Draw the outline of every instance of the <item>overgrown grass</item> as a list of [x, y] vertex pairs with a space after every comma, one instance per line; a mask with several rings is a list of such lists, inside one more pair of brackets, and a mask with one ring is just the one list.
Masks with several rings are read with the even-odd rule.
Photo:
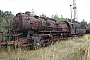
[[86, 34], [88, 35], [81, 36], [83, 37], [76, 39], [74, 39], [76, 43], [77, 42], [85, 42], [85, 41], [90, 39], [90, 35]]
[[[71, 54], [66, 55], [68, 56], [64, 55], [67, 54], [70, 48], [76, 44], [77, 43], [84, 43], [85, 41], [90, 39], [90, 35], [86, 35], [82, 37], [81, 38], [73, 39], [65, 41], [60, 41], [59, 43], [55, 43], [55, 44], [45, 48], [41, 48], [36, 50], [22, 51], [21, 50], [21, 49], [16, 50], [18, 51], [14, 51], [10, 52], [10, 47], [8, 47], [8, 52], [4, 51], [0, 52], [0, 59], [3, 60], [62, 60], [64, 59], [71, 60], [69, 59], [73, 60], [74, 57], [77, 60], [80, 58], [79, 57], [78, 55], [80, 55], [80, 50], [76, 50], [72, 49], [70, 53]], [[86, 46], [81, 47], [83, 48]], [[83, 50], [85, 49], [80, 49]], [[77, 58], [75, 57], [78, 57], [79, 58]]]
[[89, 45], [85, 45], [83, 46], [78, 50], [72, 49], [70, 53], [71, 54], [69, 54], [62, 60], [90, 60], [90, 56], [88, 56], [90, 51], [90, 49]]

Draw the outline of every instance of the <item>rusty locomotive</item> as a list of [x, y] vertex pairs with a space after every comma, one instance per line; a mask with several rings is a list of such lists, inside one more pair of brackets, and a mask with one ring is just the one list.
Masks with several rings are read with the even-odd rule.
[[16, 14], [16, 15], [14, 19], [14, 29], [15, 33], [18, 37], [18, 39], [15, 40], [17, 40], [20, 38], [19, 37], [24, 39], [21, 40], [26, 40], [26, 42], [21, 44], [23, 45], [21, 46], [25, 46], [25, 44], [31, 47], [32, 48], [38, 44], [39, 45], [43, 47], [49, 45], [47, 44], [51, 44], [57, 41], [63, 40], [63, 39], [68, 37], [69, 36], [78, 35], [82, 35], [86, 33], [86, 31], [85, 27], [81, 27], [80, 24], [76, 23], [71, 23], [66, 21], [60, 22], [59, 22], [54, 19], [49, 18], [45, 17], [40, 17], [35, 15], [34, 17], [30, 16], [30, 12], [25, 12], [27, 13], [20, 13]]
[[53, 19], [46, 17], [41, 17], [34, 15], [36, 16], [30, 16], [30, 12], [26, 12], [24, 13], [17, 13], [13, 20], [13, 26], [14, 36], [13, 34], [14, 38], [14, 44], [15, 48], [18, 46], [20, 46], [24, 49], [31, 48], [29, 49], [33, 49], [37, 46], [40, 47], [44, 47], [49, 45], [52, 44], [53, 44], [58, 41], [66, 39], [68, 36], [82, 35], [86, 33], [86, 29], [85, 27], [81, 27], [80, 24], [76, 23], [73, 23], [65, 21], [61, 22], [57, 21], [54, 19]]

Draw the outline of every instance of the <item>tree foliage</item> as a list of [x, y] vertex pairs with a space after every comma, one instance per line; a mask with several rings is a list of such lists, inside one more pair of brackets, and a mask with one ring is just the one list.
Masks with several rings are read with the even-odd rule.
[[59, 14], [54, 14], [56, 15], [52, 15], [51, 18], [56, 19], [54, 20], [60, 21], [60, 19], [58, 15]]
[[11, 27], [12, 27], [11, 23], [13, 19], [14, 16], [11, 11], [5, 11], [5, 12], [1, 10], [0, 11], [0, 31], [2, 31], [5, 36], [7, 35], [11, 35]]
[[86, 21], [83, 19], [80, 24], [83, 25], [87, 26], [88, 25]]
[[68, 21], [68, 19], [63, 17], [62, 14], [60, 18], [58, 15], [59, 14], [54, 14], [56, 15], [53, 15], [50, 17], [58, 21]]
[[40, 17], [46, 17], [46, 15], [45, 14], [41, 14]]
[[90, 26], [90, 23], [86, 24], [89, 26]]

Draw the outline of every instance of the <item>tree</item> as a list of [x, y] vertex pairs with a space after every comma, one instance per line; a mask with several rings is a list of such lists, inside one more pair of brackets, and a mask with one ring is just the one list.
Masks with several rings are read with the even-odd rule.
[[83, 19], [80, 24], [81, 25], [86, 25], [87, 27], [87, 22]]
[[[0, 31], [2, 31], [6, 37], [6, 35], [11, 35], [12, 32], [8, 33], [9, 30], [11, 30], [11, 25], [10, 24], [13, 19], [14, 16], [11, 11], [5, 11], [5, 12], [1, 10], [0, 11]], [[8, 28], [7, 29], [7, 27], [8, 27]]]
[[90, 27], [90, 23], [86, 24]]
[[61, 14], [61, 19], [59, 20], [64, 21], [68, 21], [68, 19], [63, 17]]
[[59, 14], [54, 14], [56, 15], [53, 15], [50, 17], [58, 21], [68, 21], [68, 19], [63, 17], [61, 14], [61, 18], [57, 15]]
[[41, 14], [40, 17], [46, 17], [46, 15], [45, 14]]
[[54, 20], [60, 21], [60, 19], [58, 15], [59, 14], [54, 14], [56, 15], [52, 15], [51, 18], [56, 19]]
[[71, 19], [67, 19], [69, 23], [70, 21], [71, 23]]

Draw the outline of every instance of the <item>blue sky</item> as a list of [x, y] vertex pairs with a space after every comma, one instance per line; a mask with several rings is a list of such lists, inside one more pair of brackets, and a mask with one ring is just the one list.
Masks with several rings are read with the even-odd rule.
[[[60, 17], [61, 15], [66, 18], [70, 18], [71, 17], [70, 6], [68, 5], [73, 4], [73, 2], [72, 4], [73, 0], [0, 0], [0, 10], [7, 11], [12, 11], [13, 14], [15, 14], [19, 12], [32, 11], [32, 7], [34, 9], [36, 14], [39, 15], [41, 15], [43, 13], [47, 15], [49, 17], [51, 17], [52, 14], [56, 14], [57, 13]], [[76, 0], [77, 10], [78, 17], [78, 21], [82, 21], [82, 19], [84, 19], [88, 22], [90, 22], [90, 0]]]

